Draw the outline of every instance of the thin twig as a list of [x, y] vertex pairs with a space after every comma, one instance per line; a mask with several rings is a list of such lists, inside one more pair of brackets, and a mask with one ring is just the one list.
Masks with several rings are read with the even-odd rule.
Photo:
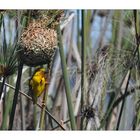
[[[63, 124], [65, 124], [69, 122], [71, 120], [69, 119], [63, 122]], [[58, 124], [57, 126], [51, 129], [52, 130], [54, 130], [60, 127]]]
[[[65, 124], [69, 122], [71, 120], [69, 119], [65, 121], [63, 121], [63, 124]], [[57, 126], [51, 129], [52, 130], [54, 130], [60, 127], [58, 124]], [[76, 118], [81, 116], [82, 115], [78, 115], [76, 116], [74, 117]]]
[[[51, 114], [46, 108], [45, 111], [59, 126], [59, 128], [60, 126], [62, 130], [65, 130], [65, 128], [61, 126], [61, 125]], [[19, 90], [20, 95], [21, 94], [33, 102], [31, 97]], [[9, 87], [14, 90], [15, 90], [15, 86], [14, 88], [12, 85], [5, 83], [5, 85]], [[42, 109], [42, 106], [38, 103], [37, 102], [37, 106]], [[0, 82], [2, 82], [1, 80]]]

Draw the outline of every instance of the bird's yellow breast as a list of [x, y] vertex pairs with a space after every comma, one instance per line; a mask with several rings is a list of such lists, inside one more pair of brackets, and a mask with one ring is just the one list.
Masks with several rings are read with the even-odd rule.
[[33, 93], [36, 97], [39, 97], [42, 93], [44, 91], [45, 87], [46, 80], [45, 79], [45, 75], [41, 74], [43, 73], [39, 71], [40, 72], [36, 72], [30, 81], [30, 85], [32, 89]]

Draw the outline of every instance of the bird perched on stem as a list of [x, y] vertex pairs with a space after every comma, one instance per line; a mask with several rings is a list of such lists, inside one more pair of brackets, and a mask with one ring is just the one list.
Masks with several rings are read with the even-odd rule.
[[47, 82], [47, 74], [44, 68], [40, 68], [36, 69], [33, 75], [29, 81], [29, 91], [33, 100], [33, 103], [35, 104], [37, 103], [37, 99], [44, 91], [45, 93], [45, 89]]

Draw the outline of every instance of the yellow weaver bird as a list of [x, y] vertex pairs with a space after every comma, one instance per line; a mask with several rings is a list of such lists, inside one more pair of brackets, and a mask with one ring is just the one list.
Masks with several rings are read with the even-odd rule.
[[44, 92], [46, 84], [47, 84], [46, 72], [44, 68], [40, 68], [36, 69], [33, 75], [29, 81], [29, 91], [32, 97], [34, 105], [35, 104], [37, 103], [37, 98]]

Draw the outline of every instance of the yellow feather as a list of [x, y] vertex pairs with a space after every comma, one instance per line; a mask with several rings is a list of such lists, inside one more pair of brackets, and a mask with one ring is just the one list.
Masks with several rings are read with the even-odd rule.
[[44, 68], [39, 68], [41, 69], [37, 69], [33, 75], [30, 81], [29, 82], [29, 86], [31, 87], [30, 91], [31, 89], [31, 93], [33, 98], [34, 101], [34, 99], [37, 100], [37, 96], [38, 97], [42, 94], [45, 89], [46, 79], [46, 73]]

